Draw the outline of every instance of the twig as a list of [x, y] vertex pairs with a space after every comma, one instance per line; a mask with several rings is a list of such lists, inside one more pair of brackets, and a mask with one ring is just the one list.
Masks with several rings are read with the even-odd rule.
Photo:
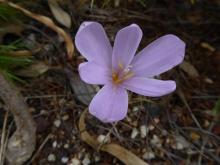
[[36, 152], [32, 157], [31, 160], [25, 165], [30, 165], [35, 159], [43, 148], [46, 144], [48, 141], [49, 140], [53, 138], [53, 135], [51, 134], [49, 134], [44, 140]]
[[187, 102], [183, 93], [181, 93], [183, 92], [179, 90], [178, 93], [180, 97], [185, 105], [191, 116], [197, 126], [201, 129], [202, 129], [201, 125], [200, 124], [193, 113]]
[[[201, 165], [202, 161], [202, 156], [204, 152], [205, 148], [205, 146], [207, 143], [209, 139], [209, 137], [210, 136], [206, 135], [203, 140], [203, 142], [201, 148], [201, 152], [198, 159], [198, 165]], [[210, 133], [215, 123], [213, 120], [208, 129], [208, 130]]]
[[9, 114], [7, 110], [4, 118], [2, 133], [1, 138], [0, 156], [0, 165], [3, 165], [4, 163], [4, 157], [5, 153], [4, 155], [5, 150], [3, 149], [5, 149], [5, 145], [6, 145], [8, 144], [4, 142], [6, 142], [5, 138], [7, 137], [6, 134], [6, 129], [7, 125], [8, 115]]

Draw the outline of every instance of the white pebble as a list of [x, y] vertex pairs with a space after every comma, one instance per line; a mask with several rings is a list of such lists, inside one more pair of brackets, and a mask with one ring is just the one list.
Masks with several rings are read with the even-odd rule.
[[82, 162], [83, 165], [89, 165], [91, 161], [90, 160], [88, 156], [85, 156], [85, 157]]
[[69, 144], [65, 143], [67, 144], [64, 144], [64, 148], [67, 149], [69, 148]]
[[99, 135], [97, 139], [98, 142], [101, 143], [105, 144], [106, 143], [110, 142], [110, 136], [100, 135]]
[[149, 125], [148, 128], [150, 131], [154, 130], [155, 129], [154, 125]]
[[150, 151], [146, 151], [143, 155], [142, 158], [146, 160], [150, 160], [155, 158], [155, 156], [154, 152]]
[[57, 121], [56, 119], [53, 123], [57, 128], [60, 127], [61, 123], [61, 121], [57, 119]]
[[184, 147], [182, 143], [178, 142], [177, 143], [172, 145], [172, 148], [177, 150], [181, 150], [185, 148]]
[[100, 160], [100, 156], [96, 155], [95, 158], [95, 162], [99, 162]]
[[157, 135], [153, 135], [153, 139], [150, 140], [152, 141], [150, 141], [152, 145], [154, 145], [159, 148], [162, 146], [161, 141], [158, 137]]
[[140, 109], [136, 106], [134, 107], [133, 107], [132, 111], [135, 112], [136, 112]]
[[80, 160], [76, 158], [72, 158], [69, 165], [80, 165]]
[[205, 78], [205, 82], [209, 84], [213, 84], [214, 83], [212, 79], [208, 78]]
[[52, 147], [55, 148], [57, 147], [57, 141], [55, 141], [52, 143]]
[[48, 161], [50, 162], [54, 162], [56, 160], [56, 156], [53, 154], [49, 154], [47, 158]]
[[139, 131], [135, 128], [134, 127], [131, 134], [131, 138], [133, 139], [137, 138], [136, 137], [139, 133]]
[[62, 115], [62, 120], [65, 121], [69, 119], [69, 115], [67, 114], [63, 116]]
[[147, 129], [146, 125], [142, 125], [140, 126], [141, 138], [145, 138], [148, 132], [148, 127]]
[[154, 118], [154, 121], [157, 125], [160, 121], [160, 119], [158, 118]]
[[61, 160], [62, 163], [65, 164], [68, 162], [69, 158], [67, 157], [62, 157]]
[[48, 111], [44, 110], [41, 110], [40, 113], [42, 115], [48, 114]]

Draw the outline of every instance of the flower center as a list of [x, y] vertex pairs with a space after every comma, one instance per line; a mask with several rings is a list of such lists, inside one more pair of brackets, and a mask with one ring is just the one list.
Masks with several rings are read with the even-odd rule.
[[129, 68], [123, 69], [122, 65], [120, 63], [119, 65], [119, 71], [115, 72], [116, 71], [112, 71], [112, 79], [113, 83], [117, 85], [122, 83], [124, 81], [132, 77], [133, 75], [133, 74], [130, 70]]

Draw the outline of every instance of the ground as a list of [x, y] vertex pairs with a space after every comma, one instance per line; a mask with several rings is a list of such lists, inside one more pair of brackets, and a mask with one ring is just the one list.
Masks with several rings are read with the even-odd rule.
[[[72, 24], [71, 28], [67, 28], [56, 22], [45, 1], [29, 2], [21, 4], [27, 9], [33, 12], [53, 18], [55, 22], [69, 34], [70, 34], [74, 44], [74, 37], [79, 26], [83, 21], [90, 20], [101, 22], [112, 42], [117, 31], [123, 27], [132, 23], [138, 24], [143, 31], [143, 37], [140, 48], [144, 47], [152, 41], [162, 35], [171, 33], [177, 35], [186, 43], [186, 53], [184, 63], [167, 72], [160, 76], [161, 79], [171, 79], [177, 81], [177, 89], [174, 93], [158, 98], [149, 98], [129, 93], [129, 109], [127, 118], [115, 124], [104, 124], [91, 115], [86, 114], [85, 121], [86, 127], [84, 131], [79, 128], [79, 120], [83, 112], [87, 109], [89, 100], [97, 90], [97, 86], [87, 86], [78, 79], [77, 66], [83, 59], [75, 48], [73, 60], [69, 60], [66, 55], [65, 46], [60, 38], [48, 27], [33, 19], [24, 22], [26, 28], [22, 33], [22, 40], [31, 39], [33, 45], [43, 49], [33, 55], [36, 60], [46, 63], [50, 68], [47, 72], [36, 77], [30, 78], [24, 78], [27, 83], [16, 83], [22, 94], [37, 125], [37, 146], [32, 156], [25, 164], [75, 164], [79, 162], [84, 165], [89, 164], [125, 164], [120, 159], [120, 155], [114, 156], [108, 152], [101, 151], [102, 144], [95, 149], [91, 147], [81, 135], [85, 130], [94, 140], [105, 141], [109, 144], [115, 143], [125, 148], [149, 164], [176, 164], [180, 165], [191, 164], [220, 164], [220, 131], [219, 114], [214, 114], [213, 110], [220, 96], [220, 80], [219, 76], [220, 70], [220, 24], [219, 19], [220, 5], [219, 1], [165, 1], [133, 1], [121, 1], [105, 1], [101, 2], [81, 1], [81, 3], [68, 1], [59, 3], [71, 17]], [[1, 123], [2, 128], [6, 110], [2, 108]], [[11, 115], [9, 123], [13, 120]], [[14, 131], [13, 127], [10, 131]]]

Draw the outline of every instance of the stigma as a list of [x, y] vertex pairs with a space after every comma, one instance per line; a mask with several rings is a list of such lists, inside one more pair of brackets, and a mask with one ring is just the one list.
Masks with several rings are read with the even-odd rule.
[[124, 69], [123, 65], [120, 63], [118, 64], [119, 68], [117, 72], [116, 71], [112, 71], [112, 82], [117, 85], [118, 85], [120, 84], [126, 80], [130, 79], [129, 78], [133, 77], [134, 74], [132, 73], [130, 68], [132, 67], [130, 66], [128, 66], [128, 67]]

